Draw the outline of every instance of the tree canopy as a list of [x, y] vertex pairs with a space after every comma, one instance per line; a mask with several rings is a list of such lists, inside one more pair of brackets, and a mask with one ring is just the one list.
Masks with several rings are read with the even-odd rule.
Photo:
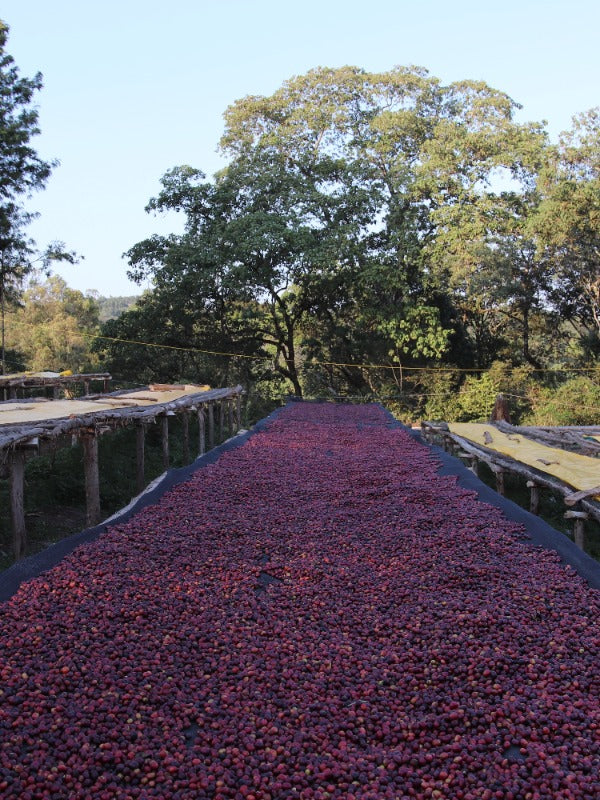
[[34, 191], [43, 189], [57, 161], [42, 160], [30, 142], [39, 133], [37, 109], [33, 102], [35, 94], [42, 88], [42, 76], [39, 72], [32, 78], [21, 77], [12, 57], [5, 51], [9, 28], [0, 19], [0, 309], [1, 371], [5, 372], [5, 316], [7, 307], [15, 304], [21, 294], [26, 276], [30, 274], [35, 266], [46, 265], [58, 260], [76, 261], [76, 254], [65, 250], [62, 242], [51, 242], [42, 253], [36, 251], [35, 243], [27, 234], [27, 227], [36, 215], [24, 209], [23, 200]]
[[[204, 353], [197, 366], [216, 365], [220, 353], [238, 354], [229, 367], [243, 362], [247, 375], [278, 374], [295, 393], [378, 392], [401, 389], [409, 371], [442, 362], [460, 367], [486, 368], [497, 358], [538, 369], [561, 358], [588, 359], [592, 350], [583, 341], [596, 331], [598, 316], [598, 114], [591, 111], [554, 147], [541, 124], [516, 122], [517, 102], [481, 81], [465, 80], [446, 85], [420, 67], [399, 67], [376, 74], [351, 67], [317, 68], [287, 81], [270, 96], [248, 96], [227, 108], [221, 148], [229, 164], [210, 181], [196, 166], [178, 166], [165, 173], [160, 194], [149, 202], [149, 212], [178, 211], [185, 216], [184, 232], [140, 241], [126, 253], [132, 279], [153, 281], [152, 297], [110, 324], [113, 332], [142, 329], [155, 340]], [[574, 336], [564, 326], [571, 321], [580, 347], [561, 347]]]

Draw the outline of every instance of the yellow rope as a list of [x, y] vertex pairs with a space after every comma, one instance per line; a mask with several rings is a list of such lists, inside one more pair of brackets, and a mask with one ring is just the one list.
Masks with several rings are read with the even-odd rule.
[[[367, 369], [378, 369], [399, 370], [403, 372], [454, 372], [475, 373], [486, 372], [486, 368], [435, 367], [415, 367], [385, 364], [357, 363], [351, 363], [313, 360], [304, 362], [302, 366], [331, 366]], [[273, 356], [266, 355], [262, 356], [208, 350], [195, 347], [186, 347], [112, 337], [103, 336], [95, 334], [81, 333], [84, 337], [102, 340], [186, 352], [234, 358], [243, 358], [253, 360], [272, 360]], [[552, 369], [532, 368], [530, 372], [553, 373], [584, 372], [600, 372], [600, 366], [583, 368], [556, 368]]]

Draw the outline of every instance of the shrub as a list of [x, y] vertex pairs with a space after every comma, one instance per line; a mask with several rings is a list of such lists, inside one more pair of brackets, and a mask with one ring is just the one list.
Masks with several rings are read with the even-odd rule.
[[577, 377], [569, 380], [555, 390], [547, 389], [530, 390], [532, 412], [527, 421], [534, 425], [595, 425], [600, 424], [600, 385], [595, 381], [586, 377]]

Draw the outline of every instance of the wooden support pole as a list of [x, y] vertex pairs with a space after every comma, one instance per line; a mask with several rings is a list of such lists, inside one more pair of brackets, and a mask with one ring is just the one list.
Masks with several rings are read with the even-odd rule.
[[495, 475], [496, 481], [496, 490], [501, 496], [505, 496], [505, 471], [502, 469], [494, 465], [491, 465], [491, 468]]
[[583, 550], [585, 545], [585, 522], [589, 517], [588, 512], [568, 510], [563, 516], [567, 519], [573, 519], [574, 521], [573, 538], [576, 545]]
[[24, 557], [27, 541], [24, 510], [24, 479], [25, 453], [21, 449], [16, 449], [11, 456], [9, 467], [9, 478], [10, 506], [13, 536], [13, 554], [16, 561]]
[[161, 438], [162, 440], [162, 453], [163, 467], [165, 471], [169, 469], [170, 458], [169, 455], [169, 428], [168, 417], [165, 413], [161, 418], [162, 434]]
[[138, 495], [143, 491], [145, 484], [145, 439], [146, 427], [142, 424], [136, 425], [136, 487]]
[[206, 446], [205, 431], [205, 417], [204, 410], [203, 406], [200, 406], [197, 411], [198, 417], [198, 456], [204, 455]]
[[224, 400], [220, 398], [219, 405], [219, 433], [220, 441], [224, 440], [225, 422], [225, 409]]
[[208, 403], [208, 443], [209, 449], [214, 448], [215, 444], [215, 433], [214, 410], [214, 404], [212, 401]]
[[242, 416], [241, 411], [242, 413], [241, 402], [241, 394], [237, 393], [235, 400], [236, 405], [237, 427], [239, 431], [242, 427]]
[[90, 394], [90, 384], [89, 380], [84, 380], [84, 395], [87, 396]]
[[527, 482], [527, 486], [530, 490], [530, 512], [536, 515], [539, 513], [540, 495], [540, 485], [530, 480]]
[[467, 461], [469, 470], [472, 471], [475, 476], [478, 476], [478, 460], [476, 455], [462, 451], [461, 450], [458, 454], [459, 457]]
[[85, 488], [86, 498], [86, 522], [88, 526], [94, 526], [100, 519], [100, 498], [99, 475], [98, 439], [94, 431], [82, 435], [82, 439], [84, 462]]
[[232, 436], [235, 434], [234, 421], [234, 404], [232, 398], [228, 398], [227, 402], [228, 410], [228, 419], [229, 435]]
[[187, 410], [184, 410], [182, 416], [183, 438], [183, 461], [184, 465], [190, 464], [189, 430], [189, 418]]

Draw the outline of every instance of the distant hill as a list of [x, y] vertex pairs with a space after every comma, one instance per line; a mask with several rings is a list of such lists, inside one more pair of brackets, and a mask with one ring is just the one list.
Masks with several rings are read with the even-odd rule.
[[110, 319], [115, 319], [134, 305], [140, 299], [138, 295], [131, 296], [97, 297], [100, 311], [99, 316], [100, 322], [104, 322]]

